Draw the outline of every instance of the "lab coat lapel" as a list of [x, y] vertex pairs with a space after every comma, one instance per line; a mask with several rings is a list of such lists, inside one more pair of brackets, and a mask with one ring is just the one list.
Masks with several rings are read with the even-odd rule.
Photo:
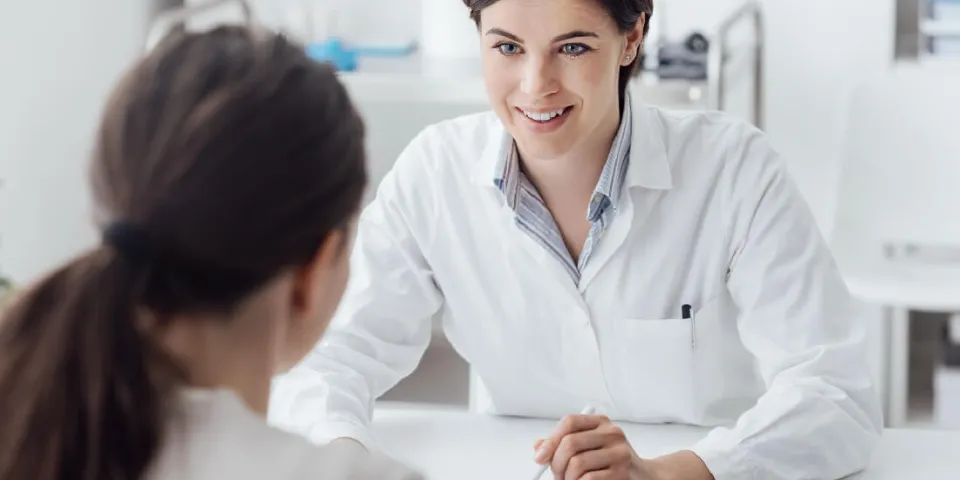
[[516, 219], [516, 214], [509, 206], [504, 205], [502, 214], [508, 217], [510, 224], [508, 230], [514, 237], [514, 243], [519, 244], [526, 254], [534, 264], [534, 268], [538, 269], [540, 275], [547, 277], [564, 289], [567, 294], [580, 299], [580, 293], [574, 280], [560, 261], [553, 256], [547, 249], [518, 225]]
[[[549, 252], [517, 224], [516, 213], [509, 205], [504, 196], [498, 192], [501, 203], [500, 218], [505, 224], [505, 229], [512, 237], [509, 242], [519, 247], [532, 262], [534, 267], [540, 272], [548, 276], [569, 294], [581, 298], [576, 283], [561, 263]], [[505, 149], [512, 148], [512, 141], [504, 142], [506, 131], [498, 121], [495, 126], [486, 134], [487, 140], [479, 159], [471, 174], [474, 182], [485, 188], [499, 190], [494, 180], [496, 175], [499, 161], [506, 154]]]
[[614, 257], [616, 253], [631, 236], [631, 232], [641, 229], [652, 211], [667, 190], [672, 188], [671, 164], [664, 140], [665, 131], [661, 120], [653, 110], [642, 103], [635, 93], [631, 96], [632, 120], [631, 145], [626, 177], [612, 223], [602, 235], [591, 257], [582, 271], [578, 291], [584, 292], [606, 264]]
[[486, 137], [486, 142], [478, 160], [472, 170], [471, 175], [473, 182], [483, 187], [498, 189], [494, 181], [497, 171], [498, 161], [506, 154], [504, 150], [510, 145], [504, 143], [505, 130], [500, 122], [498, 121], [491, 125], [489, 131], [484, 133]]

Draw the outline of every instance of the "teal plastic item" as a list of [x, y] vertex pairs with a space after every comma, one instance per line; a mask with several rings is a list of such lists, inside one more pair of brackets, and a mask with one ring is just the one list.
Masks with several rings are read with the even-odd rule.
[[334, 65], [338, 71], [356, 71], [359, 57], [399, 57], [411, 55], [415, 50], [414, 44], [393, 47], [361, 46], [351, 47], [340, 38], [332, 38], [324, 41], [311, 43], [306, 46], [306, 52], [309, 57], [317, 61], [328, 62]]

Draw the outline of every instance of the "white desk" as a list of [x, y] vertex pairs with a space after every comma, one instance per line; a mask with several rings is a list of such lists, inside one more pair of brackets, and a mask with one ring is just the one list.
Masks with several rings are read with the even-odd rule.
[[[374, 429], [386, 453], [419, 469], [431, 480], [460, 479], [531, 478], [538, 468], [533, 461], [533, 442], [553, 429], [556, 422], [552, 420], [522, 419], [478, 415], [459, 410], [416, 409], [382, 407], [375, 412]], [[895, 429], [886, 431], [871, 468], [853, 477], [865, 480], [899, 480], [916, 479], [931, 480], [960, 478], [960, 432], [903, 430]], [[703, 429], [680, 426], [620, 424], [625, 430], [632, 445], [639, 455], [648, 457], [676, 451], [690, 446], [706, 433]]]
[[882, 307], [881, 320], [880, 375], [879, 383], [884, 397], [886, 424], [894, 428], [905, 426], [909, 420], [910, 311], [960, 312], [960, 269], [954, 264], [912, 264], [905, 262], [887, 262], [885, 263], [844, 265], [844, 276], [851, 293], [865, 303]]

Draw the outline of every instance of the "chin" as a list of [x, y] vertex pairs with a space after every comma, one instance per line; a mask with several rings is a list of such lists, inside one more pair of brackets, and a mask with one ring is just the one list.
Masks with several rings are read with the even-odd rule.
[[514, 107], [508, 109], [502, 117], [506, 116], [504, 124], [509, 125], [509, 132], [516, 141], [523, 153], [529, 156], [546, 159], [562, 156], [571, 151], [575, 144], [578, 130], [577, 119], [577, 109], [571, 107], [567, 108], [566, 114], [546, 122], [538, 122], [529, 118], [521, 112], [519, 108]]
[[545, 138], [541, 136], [532, 137], [528, 135], [524, 136], [514, 136], [517, 142], [519, 147], [526, 155], [541, 159], [547, 159], [561, 157], [572, 150], [573, 143], [566, 138], [559, 136], [551, 136], [551, 138]]

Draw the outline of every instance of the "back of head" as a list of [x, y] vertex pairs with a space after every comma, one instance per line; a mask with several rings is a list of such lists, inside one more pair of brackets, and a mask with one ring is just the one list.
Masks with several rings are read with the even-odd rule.
[[162, 434], [167, 394], [178, 380], [178, 370], [137, 326], [138, 313], [147, 312], [160, 321], [171, 315], [195, 312], [226, 313], [280, 272], [308, 263], [331, 232], [348, 228], [359, 207], [366, 184], [362, 123], [332, 68], [310, 60], [300, 47], [276, 35], [232, 26], [203, 33], [178, 33], [168, 38], [124, 76], [107, 105], [97, 138], [92, 167], [93, 191], [108, 243], [61, 267], [24, 293], [6, 312], [0, 327], [0, 408], [4, 424], [0, 431], [0, 479], [133, 479], [142, 476], [158, 446]]

